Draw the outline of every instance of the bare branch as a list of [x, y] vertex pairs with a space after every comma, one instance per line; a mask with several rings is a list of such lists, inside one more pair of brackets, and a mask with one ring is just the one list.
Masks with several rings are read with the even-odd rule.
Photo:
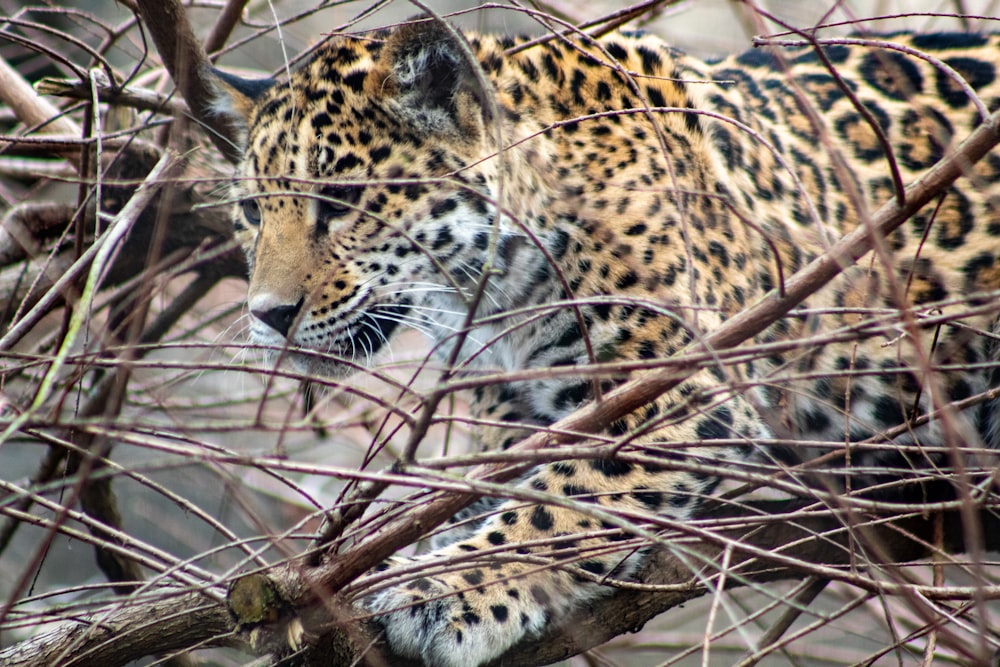
[[238, 158], [237, 135], [233, 128], [220, 117], [212, 112], [215, 94], [211, 78], [211, 65], [200, 42], [196, 37], [183, 5], [176, 0], [142, 0], [137, 3], [139, 14], [157, 46], [164, 64], [188, 105], [195, 120], [205, 127], [211, 139], [227, 159], [234, 161]]
[[20, 120], [29, 127], [43, 127], [45, 132], [75, 136], [81, 136], [81, 128], [49, 102], [38, 95], [32, 88], [4, 59], [0, 58], [0, 100], [11, 108]]
[[169, 594], [161, 591], [155, 599], [125, 604], [117, 603], [88, 617], [65, 622], [55, 629], [0, 651], [0, 662], [7, 667], [39, 667], [57, 664], [78, 667], [96, 667], [124, 664], [147, 656], [187, 650], [194, 646], [214, 646], [239, 644], [231, 635], [232, 623], [228, 612], [215, 601], [198, 593]]

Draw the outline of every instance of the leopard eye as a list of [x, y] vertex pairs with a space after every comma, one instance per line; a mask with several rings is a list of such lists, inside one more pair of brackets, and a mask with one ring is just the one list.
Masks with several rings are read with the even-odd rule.
[[361, 186], [326, 186], [321, 189], [317, 196], [317, 215], [320, 221], [325, 221], [343, 217], [352, 211], [360, 200], [363, 190]]
[[256, 199], [244, 199], [241, 203], [242, 211], [244, 216], [251, 225], [258, 226], [261, 221], [261, 213], [259, 205]]

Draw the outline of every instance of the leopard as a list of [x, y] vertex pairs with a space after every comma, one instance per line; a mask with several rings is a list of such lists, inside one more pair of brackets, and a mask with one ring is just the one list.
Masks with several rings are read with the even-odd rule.
[[[688, 522], [718, 493], [725, 471], [757, 465], [788, 472], [823, 453], [852, 458], [838, 493], [904, 484], [921, 469], [947, 470], [953, 449], [988, 453], [1000, 444], [998, 349], [1000, 290], [1000, 151], [963, 165], [956, 181], [854, 260], [833, 252], [839, 238], [871, 226], [881, 207], [891, 206], [1000, 107], [1000, 35], [973, 33], [895, 33], [820, 40], [815, 37], [709, 60], [690, 56], [648, 33], [622, 31], [596, 37], [569, 28], [542, 38], [467, 32], [428, 15], [380, 31], [329, 35], [302, 65], [277, 78], [247, 79], [217, 69], [218, 112], [237, 128], [243, 146], [232, 182], [234, 234], [247, 254], [250, 340], [307, 377], [339, 382], [377, 363], [405, 329], [423, 332], [447, 377], [464, 379], [475, 436], [482, 450], [502, 452], [628, 384], [669, 368], [684, 369], [674, 383], [579, 442], [605, 446], [598, 457], [550, 455], [521, 474], [508, 497], [485, 497], [439, 532], [426, 554], [393, 557], [386, 566], [425, 566], [422, 574], [359, 597], [357, 607], [379, 621], [392, 651], [436, 667], [467, 667], [489, 663], [635, 574], [650, 552], [632, 539], [645, 527]], [[780, 298], [797, 272], [824, 260], [838, 263], [837, 276], [731, 350], [707, 346], [708, 337], [755, 305]], [[808, 452], [782, 444], [792, 440], [815, 444]]]

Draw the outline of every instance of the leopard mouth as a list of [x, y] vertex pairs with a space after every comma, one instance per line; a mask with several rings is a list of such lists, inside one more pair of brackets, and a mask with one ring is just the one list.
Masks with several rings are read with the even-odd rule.
[[[293, 333], [288, 341], [283, 339], [280, 351], [274, 349], [268, 350], [268, 356], [280, 362], [287, 361], [296, 369], [311, 376], [345, 377], [365, 368], [373, 366], [375, 357], [389, 342], [394, 333], [405, 323], [411, 309], [409, 302], [374, 304], [353, 310], [349, 321], [332, 330], [331, 323], [323, 323], [328, 335], [303, 341]], [[264, 344], [272, 344], [271, 336], [261, 336], [255, 331], [254, 337]]]
[[398, 303], [378, 304], [359, 312], [355, 320], [335, 342], [342, 353], [351, 353], [354, 358], [359, 352], [373, 358], [388, 342], [410, 311], [410, 304], [406, 301]]

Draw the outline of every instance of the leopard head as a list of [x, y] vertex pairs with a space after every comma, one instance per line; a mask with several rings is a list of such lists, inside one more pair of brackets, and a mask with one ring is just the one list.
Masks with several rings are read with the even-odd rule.
[[496, 151], [498, 106], [495, 86], [487, 79], [468, 42], [449, 26], [425, 18], [372, 36], [333, 38], [285, 81], [248, 81], [218, 71], [219, 109], [243, 131], [243, 152], [233, 180], [233, 217], [236, 235], [246, 251], [249, 270], [248, 303], [254, 342], [282, 352], [305, 373], [339, 376], [366, 365], [403, 325], [428, 331], [441, 342], [463, 325], [471, 298], [487, 264], [493, 270], [506, 259], [497, 249], [521, 234], [507, 218], [498, 196], [501, 166], [517, 159], [517, 154]]

